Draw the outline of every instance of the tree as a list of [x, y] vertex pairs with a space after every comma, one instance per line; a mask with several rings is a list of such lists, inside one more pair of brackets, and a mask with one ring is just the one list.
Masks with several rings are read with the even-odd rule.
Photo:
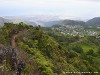
[[100, 48], [99, 46], [97, 53], [100, 54]]
[[85, 54], [90, 55], [94, 55], [94, 51], [91, 49]]
[[74, 46], [76, 47], [72, 48], [72, 50], [78, 53], [83, 53], [83, 50], [81, 46]]

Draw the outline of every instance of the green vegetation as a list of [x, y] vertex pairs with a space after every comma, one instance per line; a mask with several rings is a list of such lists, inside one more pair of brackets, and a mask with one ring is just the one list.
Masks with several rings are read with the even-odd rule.
[[[100, 38], [96, 38], [96, 36], [79, 37], [78, 35], [74, 36], [68, 35], [64, 35], [57, 32], [50, 30], [52, 29], [47, 28], [43, 28], [39, 26], [35, 27], [27, 25], [23, 23], [15, 24], [9, 23], [5, 23], [5, 25], [4, 26], [0, 28], [0, 43], [1, 47], [4, 46], [11, 46], [11, 40], [14, 33], [17, 32], [15, 35], [16, 35], [15, 41], [16, 45], [17, 52], [18, 56], [22, 58], [25, 62], [26, 65], [24, 70], [23, 70], [22, 74], [31, 75], [72, 75], [71, 73], [67, 74], [66, 72], [71, 72], [75, 75], [81, 75], [81, 73], [73, 73], [76, 72], [92, 72], [91, 75], [100, 75]], [[89, 75], [89, 73], [85, 73], [82, 75]], [[99, 72], [95, 74], [94, 72]], [[0, 65], [2, 65], [1, 63]]]

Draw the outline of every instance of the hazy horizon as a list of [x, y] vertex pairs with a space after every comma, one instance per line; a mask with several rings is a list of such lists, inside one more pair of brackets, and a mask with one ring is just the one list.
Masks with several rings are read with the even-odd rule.
[[98, 17], [100, 16], [99, 12], [100, 14], [100, 1], [98, 0], [0, 0], [0, 16], [23, 16], [27, 15], [25, 16], [30, 15], [55, 15], [53, 16], [58, 15], [64, 15], [69, 17], [73, 17], [85, 19], [89, 19], [94, 17]]

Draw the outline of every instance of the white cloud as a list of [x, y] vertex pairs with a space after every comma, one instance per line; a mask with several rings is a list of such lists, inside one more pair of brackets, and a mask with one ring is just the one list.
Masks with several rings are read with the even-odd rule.
[[63, 15], [61, 14], [66, 15], [72, 16], [83, 17], [88, 17], [93, 15], [94, 16], [100, 16], [99, 14], [100, 12], [100, 4], [99, 0], [0, 0], [0, 15], [14, 15], [18, 14], [17, 15], [27, 14], [31, 15], [29, 14], [56, 14]]
[[76, 0], [79, 1], [100, 1], [100, 0]]

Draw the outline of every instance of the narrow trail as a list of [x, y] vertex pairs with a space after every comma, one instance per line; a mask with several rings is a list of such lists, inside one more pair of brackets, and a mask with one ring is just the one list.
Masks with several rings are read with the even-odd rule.
[[15, 34], [12, 36], [11, 43], [11, 48], [12, 46], [13, 50], [14, 48], [17, 55], [18, 60], [19, 59], [27, 62], [26, 60], [30, 59], [29, 58], [29, 57], [26, 52], [17, 47], [16, 37], [19, 35], [21, 35], [21, 32], [17, 33], [19, 34]]
[[17, 35], [18, 34], [15, 34], [12, 36], [11, 43], [12, 48], [16, 48], [16, 40], [15, 42]]
[[[12, 35], [11, 42], [11, 46], [5, 46], [1, 44], [0, 45], [0, 50], [1, 54], [0, 55], [4, 57], [0, 57], [3, 58], [2, 61], [2, 63], [0, 63], [0, 75], [16, 75], [16, 72], [15, 74], [12, 70], [11, 72], [9, 67], [8, 69], [7, 62], [5, 61], [9, 60], [6, 58], [10, 58], [9, 57], [8, 53], [9, 53], [13, 50], [11, 49], [16, 47], [16, 45], [15, 41], [16, 35], [14, 35], [13, 37]], [[9, 47], [9, 48], [8, 49], [8, 47]], [[0, 62], [1, 62], [1, 61], [0, 60]], [[8, 56], [8, 57], [7, 57], [7, 56]]]
[[[36, 64], [30, 59], [29, 60], [30, 56], [31, 55], [27, 54], [28, 53], [23, 50], [17, 47], [16, 37], [19, 35], [19, 36], [23, 33], [21, 32], [17, 33], [19, 34], [14, 34], [11, 39], [11, 46], [14, 50], [15, 48], [16, 55], [17, 53], [17, 57], [18, 61], [17, 59], [18, 62], [21, 60], [25, 62], [27, 64], [32, 65]], [[33, 75], [33, 72], [30, 72], [30, 75]], [[38, 75], [37, 73], [36, 75]], [[34, 65], [34, 67], [35, 67], [35, 66]]]
[[17, 34], [12, 35], [11, 41], [11, 45], [12, 49], [14, 49], [16, 53], [18, 61], [19, 60], [24, 60], [23, 57], [24, 52], [21, 52], [23, 51], [18, 48], [17, 47], [16, 37], [19, 36], [17, 35], [21, 33], [17, 33]]
[[[32, 70], [29, 74], [30, 75], [34, 75], [32, 74], [39, 75], [36, 69], [36, 71], [33, 71], [35, 67], [37, 67], [36, 65], [31, 58], [30, 54], [29, 54], [25, 51], [17, 46], [17, 42], [18, 43], [16, 40], [17, 36], [22, 36], [23, 32], [18, 32], [20, 33], [14, 34], [12, 35], [11, 39], [10, 43], [11, 41], [11, 45], [7, 47], [5, 45], [2, 50], [5, 50], [12, 53], [12, 49], [14, 49], [14, 53], [16, 53], [17, 65], [19, 65], [17, 64], [21, 61], [20, 60], [24, 61], [24, 63], [29, 65], [30, 66]], [[17, 69], [15, 71], [11, 71], [11, 67], [7, 68], [8, 67], [4, 65], [6, 65], [6, 59], [2, 60], [4, 61], [3, 64], [0, 65], [0, 75], [18, 75], [16, 74], [17, 70]], [[7, 60], [9, 60], [9, 58], [7, 58], [9, 55], [10, 54], [7, 55], [6, 53], [6, 56]], [[23, 74], [23, 73], [20, 75], [25, 75], [27, 74]], [[3, 46], [1, 45], [0, 45], [1, 47]], [[33, 64], [34, 66], [34, 67], [32, 66]], [[11, 60], [11, 55], [10, 58]], [[17, 66], [15, 67], [17, 68]], [[1, 50], [1, 49], [0, 48], [0, 50]]]

